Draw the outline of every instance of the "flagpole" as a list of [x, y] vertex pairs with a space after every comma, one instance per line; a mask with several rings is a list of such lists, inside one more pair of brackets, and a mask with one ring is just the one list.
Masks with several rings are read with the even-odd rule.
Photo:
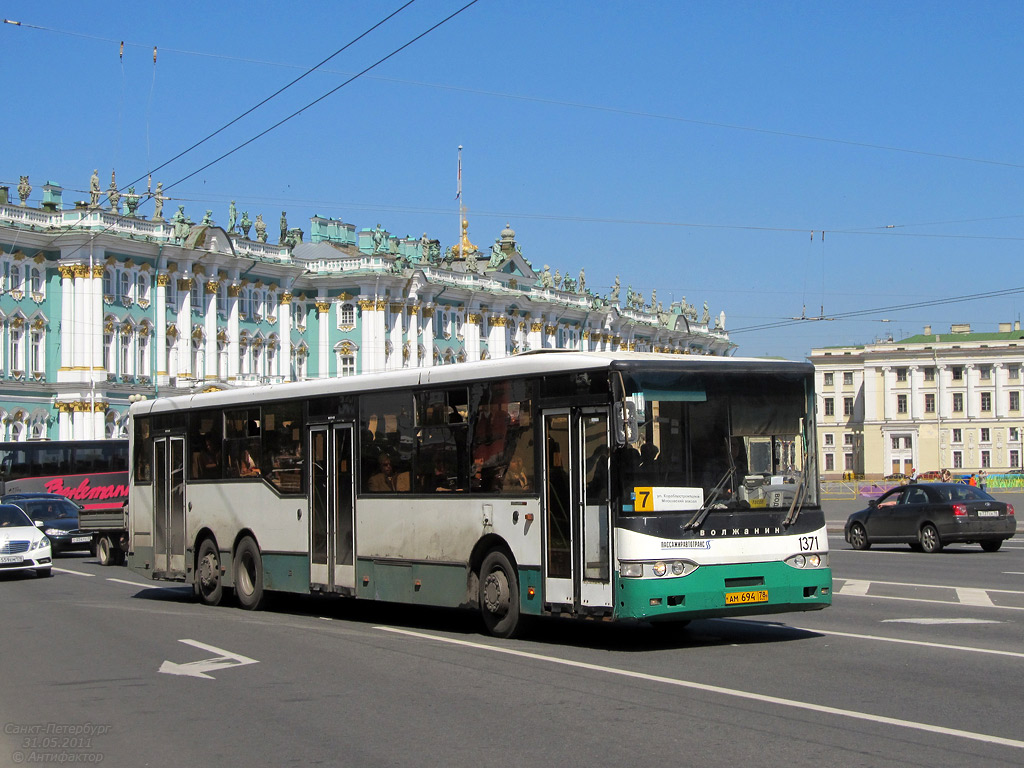
[[461, 194], [462, 190], [461, 177], [461, 156], [463, 147], [459, 144], [458, 149], [457, 191], [456, 199], [458, 204], [458, 228], [457, 232], [456, 245], [453, 249], [453, 254], [456, 249], [459, 249], [459, 255], [465, 255], [461, 253], [462, 225], [462, 205]]

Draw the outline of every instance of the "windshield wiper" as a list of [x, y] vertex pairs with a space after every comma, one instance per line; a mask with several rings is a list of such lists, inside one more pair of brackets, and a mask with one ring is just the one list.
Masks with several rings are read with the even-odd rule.
[[803, 472], [800, 481], [795, 490], [793, 500], [786, 516], [783, 521], [783, 526], [789, 526], [796, 522], [802, 508], [803, 503], [806, 497], [807, 482], [811, 472], [807, 461], [808, 457], [806, 452], [803, 452]]
[[691, 519], [683, 526], [683, 530], [692, 530], [698, 527], [703, 523], [710, 511], [713, 505], [721, 494], [730, 478], [734, 475], [736, 468], [732, 454], [730, 441], [728, 437], [726, 439], [726, 455], [728, 456], [729, 466], [725, 473], [712, 489], [707, 498]]

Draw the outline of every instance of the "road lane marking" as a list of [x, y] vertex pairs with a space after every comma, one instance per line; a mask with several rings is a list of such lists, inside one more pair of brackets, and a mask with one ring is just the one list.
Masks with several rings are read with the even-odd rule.
[[975, 588], [957, 588], [956, 591], [960, 604], [966, 605], [992, 607], [994, 605], [986, 590]]
[[973, 624], [998, 624], [1003, 622], [996, 620], [981, 619], [961, 618], [903, 618], [899, 619], [888, 619], [882, 620], [882, 623], [905, 623], [927, 625]]
[[[869, 584], [878, 584], [894, 586], [903, 586], [914, 587], [933, 588], [957, 590], [971, 588], [958, 587], [950, 585], [910, 583], [873, 580], [869, 580]], [[1024, 591], [1017, 590], [993, 589], [983, 590], [990, 593], [1002, 593], [1009, 594], [1024, 595]], [[840, 578], [836, 580], [844, 580]]]
[[[942, 600], [922, 598], [907, 597], [880, 595], [862, 595], [870, 599], [885, 600], [892, 600], [951, 605], [961, 605], [963, 604], [952, 600]], [[993, 605], [991, 607], [1002, 610], [1024, 610], [1024, 606]], [[843, 593], [837, 591], [832, 594], [839, 594], [845, 596]], [[853, 596], [862, 596], [854, 594]], [[990, 590], [993, 591], [1001, 591], [999, 590]]]
[[206, 673], [231, 667], [259, 663], [257, 660], [237, 654], [197, 641], [189, 639], [181, 639], [180, 642], [217, 654], [214, 658], [179, 664], [165, 660], [158, 671], [167, 674], [190, 676], [208, 679], [216, 679]]
[[144, 582], [131, 581], [117, 578], [107, 578], [107, 581], [138, 587], [142, 587], [150, 589], [180, 589], [188, 586], [184, 584], [171, 585], [155, 584], [151, 584]]
[[833, 590], [834, 594], [865, 596], [872, 582], [851, 579], [845, 581], [839, 590]]
[[1015, 748], [1024, 750], [1024, 741], [857, 711], [799, 701], [746, 691], [583, 662], [530, 652], [391, 627], [378, 626], [374, 629], [415, 638], [423, 639], [564, 666], [696, 690], [795, 709], [865, 721]]
[[53, 571], [74, 575], [86, 577], [94, 577], [94, 574], [72, 570], [70, 569], [53, 566]]

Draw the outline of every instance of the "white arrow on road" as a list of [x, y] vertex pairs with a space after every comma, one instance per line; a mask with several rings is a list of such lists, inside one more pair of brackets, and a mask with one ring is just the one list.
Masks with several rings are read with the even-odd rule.
[[233, 653], [190, 639], [181, 639], [180, 642], [217, 654], [214, 658], [180, 664], [164, 661], [158, 672], [169, 674], [190, 676], [209, 679], [215, 679], [210, 675], [206, 673], [230, 667], [259, 663], [257, 660]]

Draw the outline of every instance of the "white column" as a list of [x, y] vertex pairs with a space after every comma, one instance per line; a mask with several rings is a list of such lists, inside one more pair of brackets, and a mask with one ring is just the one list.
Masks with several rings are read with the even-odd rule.
[[924, 414], [923, 393], [921, 390], [921, 374], [919, 366], [909, 366], [908, 374], [910, 389], [910, 395], [908, 405], [908, 415], [910, 419], [919, 419]]
[[1008, 407], [1008, 403], [1004, 402], [1005, 392], [1005, 385], [1007, 373], [1002, 363], [997, 363], [993, 365], [992, 372], [994, 383], [994, 398], [993, 411], [997, 419], [1003, 418], [1007, 415]]
[[205, 285], [205, 310], [204, 323], [205, 345], [205, 357], [204, 374], [206, 379], [215, 379], [219, 378], [218, 361], [217, 316], [217, 298], [219, 291], [219, 281], [210, 279]]
[[74, 336], [76, 325], [73, 321], [77, 298], [75, 294], [74, 267], [70, 266], [60, 266], [59, 271], [61, 278], [61, 301], [62, 305], [61, 314], [60, 339], [61, 355], [60, 369], [58, 373], [58, 380], [70, 380], [73, 366], [73, 360]]
[[976, 402], [977, 388], [977, 381], [980, 373], [974, 364], [969, 364], [965, 366], [966, 387], [966, 401], [965, 408], [968, 419], [978, 417], [980, 403]]
[[384, 313], [386, 304], [384, 299], [364, 298], [358, 301], [360, 312], [361, 339], [360, 372], [364, 373], [384, 371], [385, 366], [385, 322]]
[[420, 367], [421, 363], [419, 356], [419, 317], [420, 307], [413, 297], [412, 299], [413, 303], [408, 306], [407, 311], [407, 340], [409, 344], [409, 354], [408, 367], [413, 368]]
[[542, 319], [539, 320], [531, 318], [526, 319], [528, 331], [527, 340], [527, 345], [530, 350], [543, 349], [543, 332], [544, 324]]
[[388, 339], [391, 344], [391, 354], [386, 361], [386, 370], [393, 370], [403, 368], [403, 349], [404, 305], [396, 302], [389, 302], [388, 310], [390, 310], [391, 326], [388, 332]]
[[154, 284], [155, 294], [155, 332], [153, 353], [155, 357], [156, 381], [158, 385], [168, 385], [167, 356], [166, 290], [170, 277], [165, 273], [160, 273], [155, 276]]
[[432, 306], [422, 308], [422, 342], [424, 349], [423, 359], [419, 361], [422, 367], [431, 367], [433, 364], [434, 328], [433, 318], [437, 308]]
[[497, 359], [506, 357], [508, 353], [506, 328], [510, 320], [504, 314], [504, 309], [499, 310], [495, 309], [490, 319], [490, 329], [488, 337], [489, 353], [492, 358]]
[[939, 404], [938, 409], [942, 419], [950, 419], [952, 415], [952, 399], [949, 391], [952, 381], [952, 370], [946, 365], [940, 365], [937, 371], [937, 375], [939, 383]]
[[58, 408], [58, 439], [63, 440], [68, 440], [72, 439], [72, 429], [70, 403], [61, 403]]
[[883, 387], [884, 409], [883, 417], [886, 421], [892, 419], [896, 414], [896, 404], [895, 399], [896, 395], [893, 391], [893, 386], [895, 377], [891, 367], [883, 367]]
[[323, 296], [319, 296], [316, 302], [318, 321], [318, 378], [328, 378], [330, 374], [330, 360], [331, 354], [329, 328], [331, 303]]
[[104, 307], [102, 289], [105, 267], [99, 263], [94, 263], [91, 276], [86, 287], [87, 297], [87, 319], [80, 332], [83, 339], [83, 346], [86, 351], [87, 359], [86, 365], [91, 369], [90, 377], [92, 381], [105, 381], [106, 375], [103, 358], [103, 325]]
[[236, 283], [228, 286], [228, 346], [227, 350], [228, 360], [228, 381], [238, 381], [240, 362], [239, 355], [240, 351], [239, 296], [242, 287]]
[[467, 362], [479, 361], [481, 359], [480, 340], [481, 336], [480, 331], [480, 325], [482, 321], [482, 315], [479, 308], [471, 309], [467, 307], [466, 312], [466, 317], [464, 325], [464, 336]]
[[291, 381], [291, 375], [291, 308], [292, 294], [286, 291], [281, 294], [278, 315], [278, 330], [280, 338], [280, 348], [278, 356], [279, 373], [285, 381]]
[[191, 370], [191, 347], [192, 341], [191, 334], [192, 330], [191, 321], [191, 297], [192, 291], [197, 289], [195, 278], [189, 275], [178, 281], [179, 294], [178, 321], [178, 376], [194, 377], [197, 372]]

